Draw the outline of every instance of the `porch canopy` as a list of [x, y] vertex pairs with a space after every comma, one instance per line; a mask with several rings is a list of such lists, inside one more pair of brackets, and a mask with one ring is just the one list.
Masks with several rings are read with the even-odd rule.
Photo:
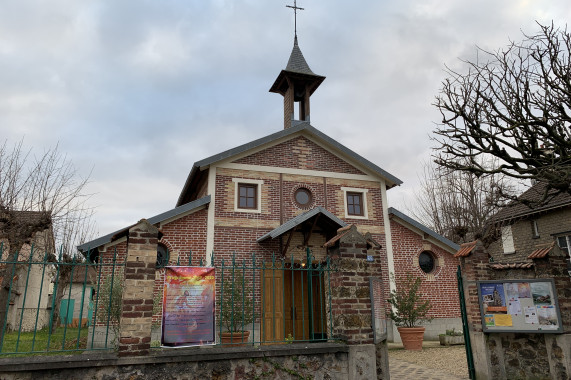
[[321, 206], [316, 207], [297, 216], [287, 221], [278, 227], [257, 239], [258, 244], [270, 239], [276, 239], [288, 233], [287, 241], [283, 250], [283, 253], [287, 252], [292, 236], [294, 232], [301, 232], [304, 237], [304, 245], [307, 246], [312, 234], [317, 231], [324, 235], [326, 241], [337, 233], [338, 229], [346, 226], [346, 223], [331, 213]]

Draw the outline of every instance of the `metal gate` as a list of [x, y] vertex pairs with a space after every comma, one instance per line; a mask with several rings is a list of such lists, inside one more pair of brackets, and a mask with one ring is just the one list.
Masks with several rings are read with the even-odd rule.
[[465, 344], [466, 353], [468, 369], [470, 379], [476, 380], [474, 363], [469, 332], [464, 292], [463, 281], [461, 269], [460, 265], [458, 265], [457, 273], [457, 277], [459, 297], [461, 314]]

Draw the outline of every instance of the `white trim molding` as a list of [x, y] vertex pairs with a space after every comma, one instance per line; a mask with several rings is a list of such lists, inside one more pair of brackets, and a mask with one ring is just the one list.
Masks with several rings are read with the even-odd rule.
[[[231, 180], [235, 183], [234, 192], [234, 212], [251, 213], [261, 213], [261, 209], [262, 201], [261, 203], [262, 186], [264, 182], [263, 180], [248, 179], [240, 178], [234, 178]], [[239, 200], [238, 191], [238, 184], [253, 184], [257, 185], [256, 193], [257, 199], [256, 209], [246, 209], [238, 207], [238, 198]]]
[[[344, 206], [345, 218], [356, 219], [368, 219], [368, 215], [367, 198], [368, 189], [360, 188], [344, 187], [340, 187], [343, 192]], [[359, 193], [362, 194], [362, 200], [363, 214], [362, 216], [354, 215], [349, 215], [348, 213], [347, 196], [347, 192]]]

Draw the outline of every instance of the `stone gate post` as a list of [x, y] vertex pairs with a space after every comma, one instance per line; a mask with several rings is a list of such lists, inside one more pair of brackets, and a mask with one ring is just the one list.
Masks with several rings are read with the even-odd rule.
[[[370, 284], [370, 277], [381, 277], [381, 266], [379, 250], [380, 246], [375, 242], [358, 232], [356, 227], [352, 225], [345, 231], [338, 231], [342, 235], [333, 251], [333, 264], [337, 266], [338, 271], [331, 273], [332, 318], [334, 337], [342, 339], [349, 345], [349, 379], [388, 379], [388, 353], [386, 339], [380, 343], [374, 344], [374, 336], [372, 326], [372, 312]], [[374, 261], [368, 261], [368, 256], [372, 257]]]
[[159, 230], [143, 218], [139, 223], [129, 229], [127, 257], [125, 267], [125, 276], [122, 303], [122, 312], [120, 326], [119, 349], [119, 356], [136, 356], [147, 355], [150, 349], [153, 302], [153, 292], [155, 280], [156, 261]]

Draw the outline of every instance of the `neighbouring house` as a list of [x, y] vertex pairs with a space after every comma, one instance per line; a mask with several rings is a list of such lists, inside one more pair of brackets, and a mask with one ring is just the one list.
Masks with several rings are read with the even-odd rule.
[[[308, 248], [314, 264], [323, 262], [339, 247], [335, 240], [348, 226], [353, 226], [352, 233], [361, 235], [357, 242], [370, 251], [362, 260], [376, 267], [384, 283], [385, 301], [396, 283], [390, 281], [389, 272], [396, 272], [399, 277], [407, 267], [400, 264], [407, 262], [416, 273], [429, 279], [427, 288], [439, 309], [434, 316], [450, 319], [456, 319], [458, 306], [451, 254], [458, 247], [400, 212], [388, 210], [387, 191], [402, 183], [398, 178], [327, 135], [310, 124], [310, 98], [325, 78], [312, 72], [302, 54], [296, 37], [286, 69], [280, 72], [269, 91], [283, 95], [284, 118], [283, 129], [194, 163], [174, 208], [146, 220], [158, 227], [162, 235], [157, 252], [157, 267], [176, 264], [187, 265], [192, 257], [192, 263], [220, 264], [221, 260], [252, 261], [253, 254], [258, 263], [284, 262], [291, 266], [292, 273], [286, 272], [273, 294], [283, 294], [294, 286], [307, 289], [307, 279], [294, 274], [293, 267], [306, 265]], [[106, 264], [102, 275], [107, 276], [114, 272], [111, 262], [123, 262], [129, 245], [127, 227], [82, 245], [78, 248], [91, 260]], [[304, 329], [291, 329], [297, 317], [306, 326], [310, 325], [307, 315], [294, 317], [303, 307], [286, 296], [283, 302], [285, 328], [276, 335], [255, 324], [249, 328], [262, 330], [256, 334], [283, 340], [291, 332], [295, 339], [304, 339]], [[255, 301], [259, 309], [270, 310], [276, 302], [258, 296]], [[159, 269], [156, 274], [156, 295], [161, 293], [164, 273]], [[426, 259], [432, 260], [433, 268], [422, 270], [417, 261]], [[317, 303], [312, 306], [314, 315], [325, 315]], [[157, 324], [160, 320], [160, 313], [152, 316]], [[326, 289], [325, 285], [318, 284], [313, 289]], [[411, 239], [406, 244], [400, 239]], [[298, 107], [297, 117], [293, 107]]]
[[93, 266], [85, 265], [63, 267], [68, 271], [73, 270], [73, 276], [70, 272], [68, 279], [64, 282], [60, 283], [58, 287], [62, 285], [61, 298], [59, 301], [59, 317], [61, 326], [67, 324], [72, 327], [78, 327], [81, 320], [81, 326], [89, 326], [91, 322], [93, 314], [93, 299], [96, 291], [97, 281], [97, 272]]
[[[2, 237], [0, 230], [0, 253], [1, 257], [0, 266], [0, 282], [7, 271], [12, 280], [8, 283], [10, 296], [6, 326], [7, 330], [14, 330], [29, 331], [38, 330], [48, 325], [51, 308], [50, 300], [51, 290], [51, 283], [53, 275], [53, 266], [46, 263], [48, 255], [53, 254], [55, 245], [52, 226], [36, 232], [20, 247], [11, 247], [8, 240]], [[44, 217], [44, 213], [31, 211], [20, 211], [14, 213], [15, 217], [20, 225], [30, 225], [35, 224]], [[15, 249], [18, 251], [18, 264], [14, 266], [11, 262], [7, 262], [10, 252]]]
[[515, 202], [501, 209], [492, 219], [489, 235], [493, 237], [487, 249], [494, 266], [499, 270], [503, 266], [512, 266], [530, 267], [533, 259], [545, 257], [554, 249], [559, 248], [568, 255], [571, 245], [571, 196], [567, 193], [561, 193], [554, 197], [549, 197], [547, 203], [531, 208], [526, 204], [536, 205], [544, 196], [546, 188], [544, 183], [539, 182], [530, 188], [519, 197], [520, 202]]

